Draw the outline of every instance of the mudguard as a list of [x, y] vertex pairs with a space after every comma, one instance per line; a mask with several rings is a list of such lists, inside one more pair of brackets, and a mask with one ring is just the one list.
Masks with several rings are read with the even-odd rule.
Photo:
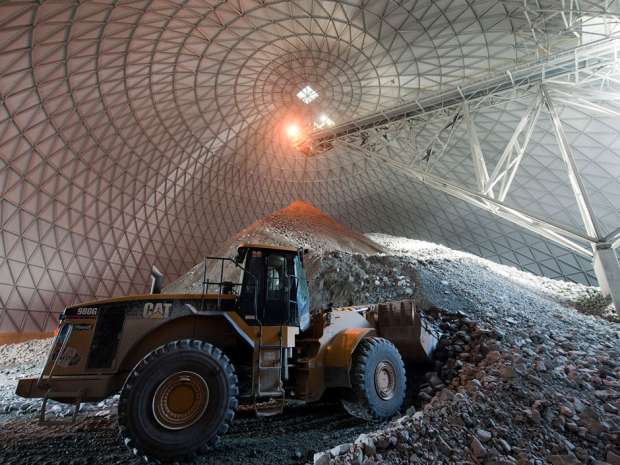
[[353, 328], [348, 328], [335, 335], [326, 348], [323, 362], [325, 370], [325, 382], [327, 387], [350, 387], [350, 380], [349, 376], [352, 360], [352, 355], [356, 349], [360, 341], [365, 338], [375, 334], [375, 329], [370, 327], [355, 327]]

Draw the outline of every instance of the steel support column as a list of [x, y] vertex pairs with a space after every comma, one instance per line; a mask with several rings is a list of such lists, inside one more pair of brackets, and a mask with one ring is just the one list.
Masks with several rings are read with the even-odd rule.
[[550, 114], [562, 157], [567, 167], [569, 181], [577, 202], [581, 217], [588, 234], [597, 238], [597, 242], [592, 244], [593, 254], [593, 268], [603, 295], [611, 296], [616, 308], [620, 308], [620, 266], [613, 245], [603, 241], [591, 204], [588, 193], [582, 180], [561, 122], [560, 117], [555, 108], [551, 98], [543, 85], [543, 92], [545, 103]]
[[593, 247], [594, 254], [593, 261], [593, 267], [603, 295], [611, 297], [617, 309], [620, 308], [620, 264], [617, 257], [616, 252], [609, 243], [601, 243]]

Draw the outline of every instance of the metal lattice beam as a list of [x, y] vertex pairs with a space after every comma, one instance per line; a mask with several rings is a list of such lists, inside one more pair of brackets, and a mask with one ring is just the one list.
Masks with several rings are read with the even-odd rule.
[[[556, 108], [554, 91], [563, 105], [611, 117], [618, 117], [620, 113], [614, 106], [620, 96], [617, 87], [620, 82], [620, 49], [617, 40], [606, 40], [593, 45], [580, 48], [544, 63], [538, 63], [520, 69], [515, 80], [515, 74], [493, 79], [409, 104], [386, 110], [374, 115], [345, 123], [333, 129], [317, 132], [311, 137], [319, 150], [342, 149], [358, 153], [370, 162], [381, 163], [428, 186], [464, 201], [496, 216], [534, 232], [578, 254], [594, 259], [602, 283], [607, 283], [609, 276], [619, 276], [619, 270], [607, 268], [615, 263], [607, 255], [605, 261], [598, 258], [606, 247], [616, 247], [620, 242], [620, 226], [605, 237], [600, 227], [587, 189], [581, 174], [560, 114]], [[518, 175], [534, 131], [538, 128], [543, 107], [550, 123], [559, 154], [564, 164], [566, 177], [585, 231], [581, 232], [566, 224], [559, 224], [507, 203], [513, 182]], [[530, 104], [509, 138], [490, 175], [480, 141], [474, 112], [503, 103], [520, 100], [530, 97]], [[451, 144], [455, 131], [460, 131], [468, 143], [471, 157], [471, 177], [475, 182], [460, 183], [447, 177], [445, 172], [431, 172], [431, 155], [435, 161], [454, 148]], [[402, 127], [434, 126], [439, 128], [423, 152], [417, 151], [414, 143], [402, 144], [408, 137], [402, 133]], [[612, 280], [611, 294], [615, 297], [620, 295], [613, 286], [620, 286]], [[402, 154], [408, 152], [409, 163], [402, 161]], [[569, 98], [580, 93], [580, 89], [585, 90], [577, 99]]]
[[352, 133], [375, 128], [403, 119], [409, 119], [425, 114], [459, 105], [464, 101], [477, 102], [478, 105], [493, 101], [492, 97], [500, 95], [506, 91], [558, 80], [562, 83], [568, 77], [573, 79], [569, 82], [579, 83], [593, 75], [599, 76], [607, 70], [617, 68], [620, 56], [620, 47], [616, 39], [603, 39], [603, 40], [565, 52], [541, 62], [517, 67], [489, 78], [444, 92], [395, 107], [340, 124], [334, 127], [317, 131], [311, 136], [316, 143], [324, 143]]

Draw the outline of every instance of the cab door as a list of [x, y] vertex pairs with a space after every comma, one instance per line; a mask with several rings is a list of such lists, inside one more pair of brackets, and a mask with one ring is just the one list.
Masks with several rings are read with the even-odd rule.
[[249, 324], [258, 324], [262, 319], [264, 312], [265, 288], [265, 254], [260, 250], [256, 250], [252, 249], [247, 251], [243, 276], [239, 312]]
[[291, 280], [289, 274], [293, 272], [292, 256], [277, 251], [250, 249], [247, 256], [240, 303], [240, 311], [248, 323], [252, 323], [273, 326], [286, 325], [290, 323], [291, 303]]
[[262, 321], [264, 325], [288, 325], [290, 318], [289, 312], [290, 308], [290, 281], [288, 278], [288, 265], [286, 256], [280, 253], [269, 253], [266, 257], [265, 261], [266, 271], [266, 285], [264, 309]]

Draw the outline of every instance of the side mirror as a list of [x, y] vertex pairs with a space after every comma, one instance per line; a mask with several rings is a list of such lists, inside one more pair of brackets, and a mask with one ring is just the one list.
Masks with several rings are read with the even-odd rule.
[[164, 276], [153, 264], [151, 272], [151, 285], [150, 294], [160, 294], [162, 290], [163, 286], [163, 280]]
[[233, 258], [233, 262], [238, 265], [242, 264], [244, 261], [247, 253], [247, 249], [243, 249], [241, 247], [238, 251], [237, 255]]

